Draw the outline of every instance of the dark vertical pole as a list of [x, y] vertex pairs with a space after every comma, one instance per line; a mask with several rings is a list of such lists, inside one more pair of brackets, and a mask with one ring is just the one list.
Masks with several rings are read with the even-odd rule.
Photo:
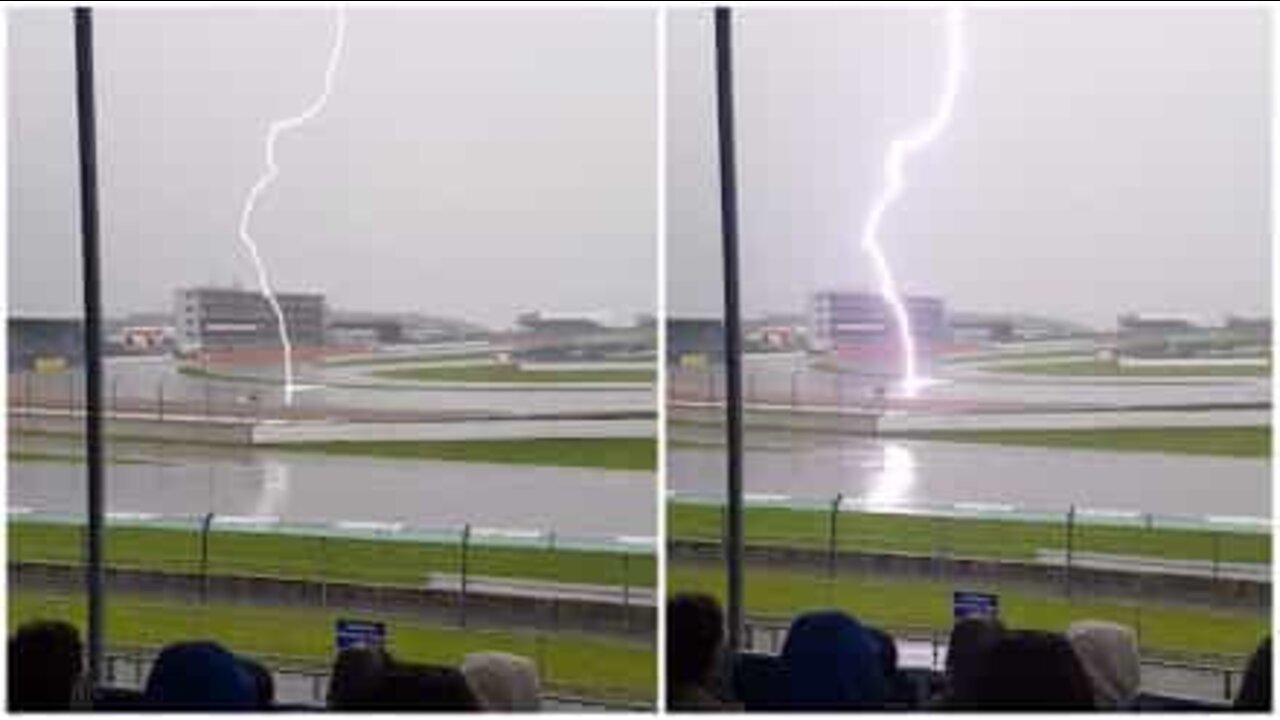
[[86, 579], [88, 616], [87, 620], [88, 680], [93, 688], [99, 687], [102, 678], [103, 636], [103, 552], [104, 486], [101, 405], [102, 401], [100, 332], [101, 302], [95, 105], [94, 101], [92, 9], [80, 7], [74, 9], [77, 114], [78, 128], [84, 322], [84, 353], [86, 380], [86, 448], [88, 475], [87, 506], [88, 510]]
[[1065, 584], [1065, 593], [1069, 599], [1072, 592], [1072, 568], [1074, 549], [1074, 531], [1076, 510], [1073, 503], [1069, 508], [1066, 520], [1066, 539], [1065, 572], [1064, 578]]
[[728, 502], [726, 562], [727, 568], [727, 606], [726, 611], [728, 648], [734, 653], [741, 649], [743, 622], [743, 557], [742, 408], [741, 327], [739, 297], [738, 217], [734, 126], [731, 31], [731, 10], [725, 6], [714, 10], [721, 212], [725, 327], [726, 408], [728, 468]]
[[828, 577], [834, 579], [836, 573], [838, 553], [838, 523], [843, 497], [842, 492], [836, 496], [831, 505], [829, 524], [828, 567]]
[[470, 524], [465, 524], [463, 530], [461, 538], [460, 555], [459, 621], [461, 627], [465, 628], [467, 624], [467, 606], [469, 551], [471, 529]]
[[215, 516], [211, 511], [202, 518], [201, 529], [200, 560], [201, 592], [201, 604], [208, 602], [209, 576], [209, 544], [211, 528]]

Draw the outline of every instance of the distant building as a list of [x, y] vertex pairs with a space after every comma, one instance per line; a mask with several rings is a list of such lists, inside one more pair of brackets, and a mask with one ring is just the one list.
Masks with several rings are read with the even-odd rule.
[[1271, 341], [1271, 322], [1269, 318], [1249, 318], [1229, 317], [1224, 320], [1195, 315], [1164, 313], [1131, 313], [1118, 317], [1115, 354], [1123, 357], [1146, 358], [1202, 358], [1265, 355], [1269, 354]]
[[[899, 366], [901, 351], [896, 319], [889, 304], [877, 293], [825, 291], [813, 294], [810, 307], [809, 342], [811, 349], [823, 352], [834, 352], [838, 357], [873, 373], [895, 372]], [[921, 296], [907, 296], [903, 298], [910, 323], [920, 365], [926, 366], [940, 346], [951, 341], [944, 303], [940, 298]]]
[[628, 318], [608, 312], [592, 312], [570, 313], [535, 311], [520, 314], [517, 318], [517, 329], [506, 338], [513, 349], [513, 355], [517, 360], [544, 361], [623, 359], [651, 359], [656, 349], [656, 326], [648, 316]]
[[83, 342], [83, 324], [79, 318], [58, 318], [10, 317], [7, 323], [7, 334], [9, 371], [56, 371], [64, 369], [81, 367], [84, 361]]
[[[225, 288], [201, 287], [178, 290], [175, 296], [175, 312], [178, 349], [185, 351], [272, 347], [281, 345], [276, 317], [267, 299], [261, 293]], [[321, 347], [325, 341], [325, 297], [321, 294], [284, 293], [276, 295], [284, 316], [291, 343], [297, 347]]]

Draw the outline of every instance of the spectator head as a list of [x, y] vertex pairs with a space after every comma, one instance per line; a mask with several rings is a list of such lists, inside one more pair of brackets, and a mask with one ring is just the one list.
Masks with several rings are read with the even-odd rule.
[[975, 679], [972, 701], [979, 707], [1001, 710], [1090, 710], [1095, 708], [1092, 687], [1069, 641], [1060, 634], [1037, 631], [1007, 631], [991, 649], [984, 669]]
[[258, 708], [269, 708], [273, 706], [275, 701], [275, 691], [273, 675], [265, 666], [253, 659], [245, 657], [238, 658], [242, 665], [253, 681]]
[[258, 705], [257, 692], [252, 675], [234, 655], [217, 643], [200, 641], [170, 644], [156, 659], [147, 680], [144, 693], [149, 705], [160, 709], [181, 710], [206, 710], [253, 709]]
[[74, 626], [60, 621], [36, 621], [21, 626], [9, 641], [8, 688], [10, 709], [16, 711], [66, 710], [70, 708], [81, 681], [83, 669], [83, 648], [78, 632]]
[[1234, 704], [1237, 709], [1253, 711], [1269, 711], [1271, 710], [1272, 677], [1271, 673], [1272, 663], [1271, 637], [1267, 637], [1259, 645], [1250, 659], [1246, 672]]
[[718, 603], [712, 596], [696, 594], [681, 594], [672, 598], [667, 606], [666, 631], [667, 636], [666, 657], [668, 684], [672, 687], [708, 684], [713, 676], [722, 651], [724, 639], [724, 616]]
[[969, 617], [956, 622], [951, 631], [946, 658], [947, 700], [953, 704], [966, 704], [972, 699], [976, 677], [984, 671], [990, 652], [1004, 632], [1003, 626], [997, 619], [982, 617]]
[[1092, 685], [1095, 702], [1099, 709], [1120, 709], [1130, 707], [1138, 696], [1141, 680], [1141, 670], [1137, 639], [1131, 628], [1111, 622], [1092, 620], [1074, 622], [1068, 627], [1066, 635]]
[[392, 662], [385, 651], [379, 648], [354, 647], [342, 650], [335, 659], [328, 689], [327, 700], [329, 708], [336, 710], [350, 710], [369, 707], [381, 690], [381, 685]]
[[461, 665], [461, 671], [483, 709], [497, 711], [515, 711], [532, 712], [540, 709], [540, 684], [536, 666], [527, 658], [502, 652], [481, 652], [468, 654]]
[[881, 665], [879, 644], [865, 626], [844, 612], [831, 610], [805, 613], [797, 617], [791, 624], [781, 655], [787, 670], [790, 704], [797, 710], [837, 710], [864, 707], [878, 707], [886, 696], [886, 677]]
[[379, 692], [373, 703], [375, 710], [462, 712], [479, 710], [481, 707], [462, 673], [453, 668], [396, 661], [388, 668]]
[[892, 636], [882, 629], [868, 626], [867, 630], [877, 644], [879, 655], [880, 665], [886, 677], [894, 677], [898, 671], [898, 657], [896, 644]]

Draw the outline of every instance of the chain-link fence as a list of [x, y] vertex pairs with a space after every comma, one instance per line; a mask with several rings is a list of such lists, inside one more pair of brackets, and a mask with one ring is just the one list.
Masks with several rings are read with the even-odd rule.
[[[273, 677], [277, 703], [304, 709], [319, 709], [325, 707], [330, 676], [330, 668], [305, 659], [259, 655], [254, 658], [262, 663]], [[109, 648], [105, 658], [105, 682], [109, 687], [142, 690], [156, 654], [153, 648]], [[585, 697], [573, 693], [571, 689], [566, 690], [544, 687], [541, 696], [541, 710], [548, 712], [652, 712], [654, 703]]]
[[[838, 606], [895, 625], [950, 628], [952, 590], [963, 589], [991, 592], [1001, 596], [1001, 611], [1012, 624], [1063, 629], [1072, 619], [1108, 618], [1132, 626], [1145, 646], [1167, 657], [1248, 652], [1268, 630], [1271, 596], [1270, 521], [1261, 518], [1176, 516], [1079, 507], [1050, 512], [995, 503], [961, 503], [949, 505], [880, 505], [838, 496], [823, 500], [748, 494], [744, 518], [747, 610], [788, 613], [815, 606]], [[668, 566], [675, 567], [673, 589], [717, 589], [708, 583], [723, 565], [724, 504], [719, 498], [671, 493], [668, 503]]]
[[[1141, 685], [1143, 692], [1164, 695], [1229, 703], [1235, 699], [1244, 676], [1248, 658], [1240, 656], [1220, 656], [1209, 661], [1174, 660], [1157, 657], [1146, 657], [1141, 660]], [[886, 631], [895, 639], [900, 666], [944, 671], [950, 633], [945, 630], [927, 627], [885, 627]], [[782, 651], [791, 618], [783, 616], [754, 616], [746, 618], [743, 648], [749, 652], [776, 655]]]
[[[252, 601], [256, 599], [292, 597], [296, 602], [323, 607], [366, 605], [394, 610], [430, 610], [434, 616], [465, 626], [474, 621], [513, 625], [538, 620], [542, 626], [639, 632], [652, 625], [656, 568], [652, 538], [562, 536], [553, 531], [481, 527], [423, 528], [384, 522], [285, 523], [274, 517], [207, 515], [187, 517], [163, 517], [142, 513], [110, 513], [106, 538], [106, 566], [119, 581], [153, 593], [166, 592], [188, 600]], [[9, 562], [49, 568], [49, 573], [81, 564], [83, 520], [76, 516], [24, 513], [10, 516]]]
[[[485, 527], [419, 528], [397, 523], [365, 522], [290, 524], [273, 517], [219, 516], [162, 517], [143, 513], [110, 513], [106, 530], [107, 642], [109, 646], [159, 646], [178, 639], [213, 638], [250, 655], [309, 657], [323, 666], [333, 652], [333, 622], [342, 616], [387, 622], [392, 650], [409, 659], [455, 663], [466, 651], [503, 650], [533, 658], [549, 686], [596, 698], [644, 698], [653, 695], [653, 650], [656, 634], [656, 564], [653, 538], [567, 536], [548, 531]], [[8, 516], [10, 618], [62, 617], [79, 623], [84, 613], [84, 524], [80, 517], [24, 512]]]

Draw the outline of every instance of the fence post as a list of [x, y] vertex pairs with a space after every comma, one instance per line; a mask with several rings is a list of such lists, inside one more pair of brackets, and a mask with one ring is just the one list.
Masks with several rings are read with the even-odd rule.
[[465, 524], [461, 535], [460, 558], [459, 617], [460, 626], [465, 628], [467, 624], [467, 600], [468, 578], [469, 545], [471, 530], [470, 524]]
[[157, 408], [158, 420], [164, 421], [164, 380], [162, 379], [158, 387], [157, 402]]
[[832, 502], [829, 520], [828, 555], [828, 578], [834, 580], [836, 573], [838, 546], [838, 521], [843, 494], [839, 493]]
[[29, 407], [34, 406], [34, 401], [32, 387], [32, 382], [34, 375], [33, 371], [28, 370], [24, 372], [24, 383], [25, 387], [24, 392], [24, 396], [25, 404]]
[[797, 386], [799, 371], [794, 369], [791, 371], [790, 384], [790, 406], [794, 409], [797, 404]]
[[624, 549], [622, 557], [623, 581], [623, 599], [624, 629], [630, 631], [632, 625], [630, 599], [630, 553]]
[[559, 580], [558, 554], [556, 548], [556, 532], [553, 530], [548, 533], [548, 549], [551, 556], [552, 572], [551, 600], [552, 608], [552, 630], [558, 632], [559, 628], [560, 612], [559, 593], [556, 591], [554, 583]]
[[119, 412], [118, 405], [118, 377], [113, 377], [111, 384], [111, 398], [109, 410], [109, 414], [114, 414]]
[[319, 569], [320, 591], [320, 603], [322, 608], [327, 608], [327, 546], [328, 544], [326, 535], [321, 535], [319, 539], [320, 545], [320, 565]]
[[208, 571], [209, 561], [209, 538], [214, 514], [210, 512], [205, 514], [202, 520], [201, 529], [200, 562], [201, 590], [201, 604], [207, 604], [209, 588], [209, 575]]
[[211, 389], [209, 380], [205, 379], [203, 383], [204, 397], [204, 414], [207, 421], [211, 416]]
[[1076, 510], [1075, 505], [1071, 504], [1066, 519], [1066, 551], [1064, 572], [1065, 594], [1069, 599], [1072, 592], [1072, 566], [1074, 550], [1074, 530]]

